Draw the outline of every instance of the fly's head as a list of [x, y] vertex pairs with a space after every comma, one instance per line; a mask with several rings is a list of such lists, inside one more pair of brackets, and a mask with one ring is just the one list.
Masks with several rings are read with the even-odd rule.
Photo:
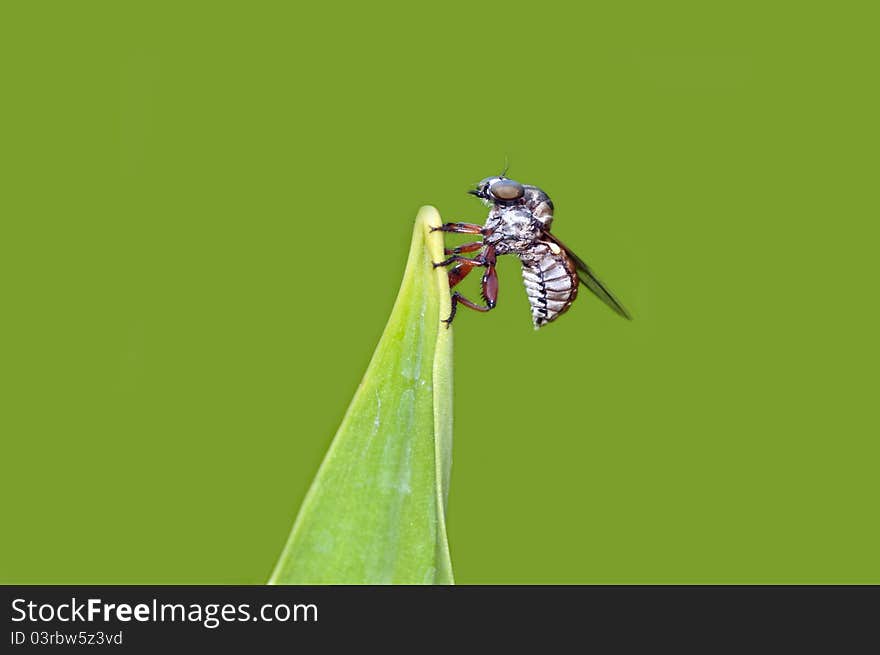
[[467, 192], [481, 199], [488, 206], [507, 207], [522, 204], [525, 194], [525, 187], [521, 184], [502, 175], [486, 178], [474, 189]]

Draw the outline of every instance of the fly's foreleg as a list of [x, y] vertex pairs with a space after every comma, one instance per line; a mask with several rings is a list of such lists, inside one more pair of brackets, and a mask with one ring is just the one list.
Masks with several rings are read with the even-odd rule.
[[438, 231], [467, 234], [481, 234], [485, 236], [488, 233], [483, 226], [468, 223], [458, 222], [452, 222], [450, 223], [446, 223], [438, 227], [432, 227], [430, 231]]
[[[472, 259], [461, 257], [451, 257], [443, 262], [435, 263], [434, 267], [445, 266], [457, 261], [455, 266], [449, 270], [448, 275], [450, 288], [454, 287], [470, 273], [474, 266], [484, 266], [481, 256], [477, 256]], [[456, 222], [454, 223], [446, 223], [438, 227], [432, 227], [431, 231], [438, 231], [468, 234], [478, 234], [484, 236], [490, 235], [492, 231], [479, 225], [467, 223]], [[483, 242], [469, 242], [453, 248], [444, 248], [444, 254], [453, 255], [480, 250], [484, 246]]]

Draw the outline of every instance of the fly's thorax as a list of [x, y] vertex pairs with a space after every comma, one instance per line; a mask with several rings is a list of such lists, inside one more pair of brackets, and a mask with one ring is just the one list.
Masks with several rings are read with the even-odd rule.
[[509, 207], [494, 207], [485, 226], [493, 232], [484, 241], [489, 245], [495, 245], [498, 254], [519, 253], [526, 251], [541, 234], [542, 225], [524, 205]]
[[545, 230], [549, 230], [552, 223], [554, 211], [554, 207], [552, 202], [547, 194], [539, 188], [531, 185], [524, 185], [524, 195], [523, 200], [524, 204], [532, 214], [535, 219], [541, 223]]

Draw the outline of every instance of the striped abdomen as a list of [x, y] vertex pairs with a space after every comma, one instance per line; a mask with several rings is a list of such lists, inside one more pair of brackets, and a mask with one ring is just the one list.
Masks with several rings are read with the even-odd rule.
[[567, 310], [576, 297], [579, 282], [574, 263], [555, 243], [540, 240], [526, 252], [520, 254], [523, 270], [523, 278], [531, 308], [534, 325], [536, 329], [552, 321]]

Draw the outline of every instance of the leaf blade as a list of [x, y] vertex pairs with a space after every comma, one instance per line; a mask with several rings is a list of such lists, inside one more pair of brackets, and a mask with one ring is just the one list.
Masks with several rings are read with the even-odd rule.
[[453, 584], [453, 578], [445, 527], [445, 509], [451, 459], [452, 419], [452, 332], [441, 323], [441, 313], [449, 311], [449, 291], [445, 271], [431, 267], [431, 262], [443, 259], [443, 234], [429, 229], [440, 224], [439, 214], [433, 207], [423, 207], [417, 216], [406, 269], [398, 296], [376, 350], [299, 512], [287, 544], [270, 579], [269, 584]]

